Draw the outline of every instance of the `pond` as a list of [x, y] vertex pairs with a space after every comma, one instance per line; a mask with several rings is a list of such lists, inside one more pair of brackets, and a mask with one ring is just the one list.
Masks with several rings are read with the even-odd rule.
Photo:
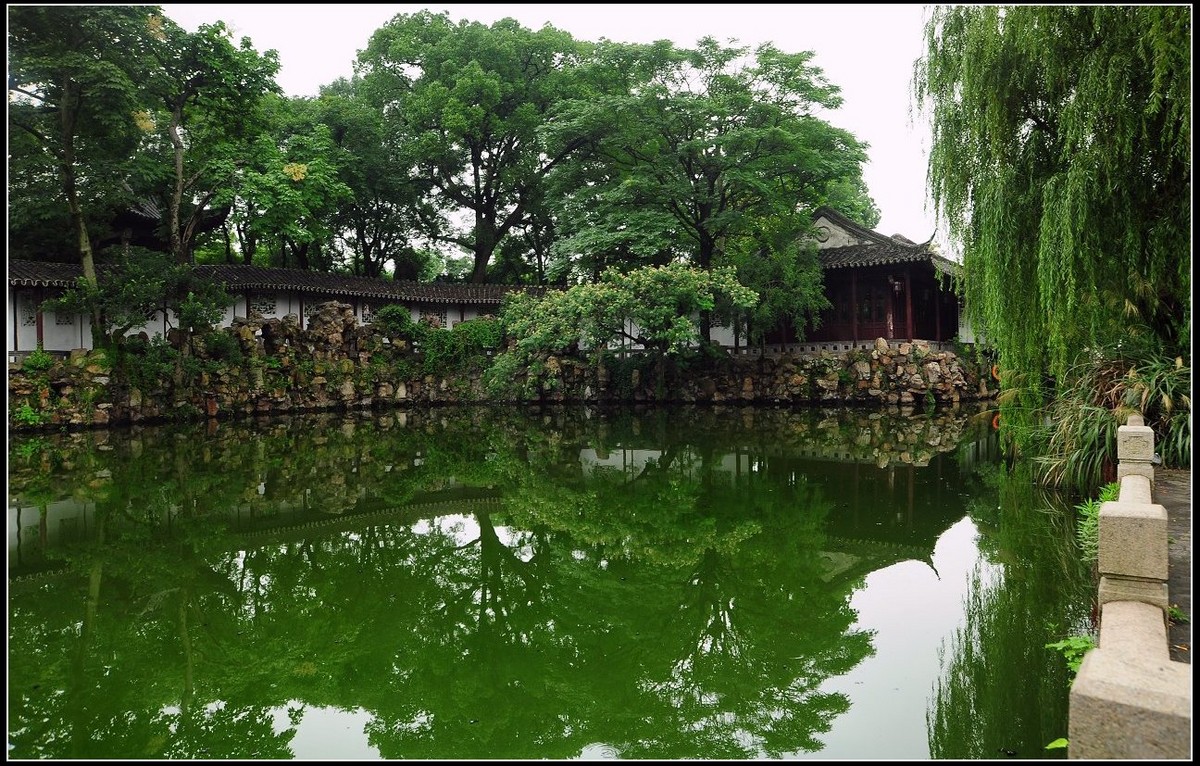
[[1090, 576], [1074, 546], [1073, 512], [1063, 501], [1037, 491], [1020, 463], [1005, 470], [988, 414], [967, 408], [932, 412], [763, 408], [459, 408], [321, 415], [9, 437], [9, 759], [965, 759], [1065, 757], [1044, 745], [1067, 734], [1068, 671], [1063, 656], [1044, 645], [1089, 630]]

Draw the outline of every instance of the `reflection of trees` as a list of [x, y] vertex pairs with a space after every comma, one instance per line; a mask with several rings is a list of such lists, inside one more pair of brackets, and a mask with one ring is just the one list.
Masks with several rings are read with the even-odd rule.
[[[871, 651], [869, 635], [851, 632], [850, 581], [829, 585], [821, 554], [832, 505], [821, 481], [793, 471], [719, 472], [720, 458], [735, 448], [752, 457], [761, 449], [741, 431], [708, 420], [697, 433], [679, 417], [575, 418], [558, 413], [536, 420], [484, 412], [464, 417], [444, 413], [406, 428], [389, 428], [366, 419], [278, 422], [251, 429], [223, 423], [214, 438], [179, 429], [179, 439], [138, 434], [61, 460], [60, 484], [95, 506], [106, 535], [65, 550], [66, 574], [25, 584], [10, 605], [10, 643], [22, 656], [10, 665], [10, 740], [22, 757], [287, 758], [296, 723], [307, 705], [369, 710], [369, 741], [388, 758], [554, 758], [575, 756], [589, 743], [607, 743], [627, 758], [742, 758], [821, 748], [817, 737], [848, 704], [843, 696], [818, 693], [822, 682], [855, 666]], [[580, 470], [579, 449], [640, 441], [660, 451], [636, 476]], [[282, 535], [254, 546], [234, 534], [285, 522], [291, 526], [394, 508], [390, 524], [374, 519], [331, 534]], [[425, 520], [405, 512], [406, 503], [486, 486], [501, 500]], [[291, 725], [275, 731], [274, 711], [297, 706]], [[759, 462], [787, 463], [787, 450]]]
[[976, 566], [967, 597], [966, 620], [943, 657], [943, 676], [935, 689], [934, 703], [927, 715], [931, 756], [936, 759], [970, 760], [1003, 757], [1011, 751], [1021, 758], [1047, 758], [1063, 751], [1044, 751], [1045, 744], [1066, 735], [1069, 680], [1063, 656], [1044, 645], [1075, 634], [1088, 632], [1090, 575], [1075, 546], [1070, 511], [1034, 485], [1028, 465], [1018, 465], [1012, 472], [988, 472], [992, 503], [978, 503], [991, 517], [980, 546], [992, 560]]

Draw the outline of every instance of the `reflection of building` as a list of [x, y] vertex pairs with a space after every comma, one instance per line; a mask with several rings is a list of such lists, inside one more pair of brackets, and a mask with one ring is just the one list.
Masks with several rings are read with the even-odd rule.
[[[242, 502], [205, 517], [205, 523], [226, 523], [228, 531], [239, 539], [251, 538], [257, 541], [300, 541], [313, 534], [352, 530], [376, 523], [414, 523], [448, 514], [467, 513], [478, 510], [499, 510], [502, 506], [500, 492], [452, 485], [446, 490], [419, 495], [402, 505], [388, 505], [366, 499], [351, 508], [330, 508], [320, 503], [295, 503], [287, 501]], [[56, 556], [72, 544], [95, 541], [97, 527], [95, 503], [68, 498], [39, 506], [17, 499], [9, 501], [8, 576], [27, 576], [62, 568]], [[155, 522], [165, 527], [172, 523], [172, 515], [179, 511], [177, 507], [161, 512]]]
[[[753, 493], [801, 490], [830, 507], [822, 513], [826, 552], [832, 569], [869, 570], [905, 559], [927, 560], [939, 536], [963, 515], [958, 485], [966, 481], [976, 460], [987, 461], [995, 436], [986, 431], [973, 442], [962, 441], [958, 427], [946, 427], [943, 450], [922, 464], [895, 459], [883, 468], [846, 443], [817, 447], [811, 439], [793, 445], [767, 437], [762, 446], [701, 449], [699, 441], [681, 442], [667, 450], [649, 448], [656, 439], [643, 437], [602, 450], [584, 446], [559, 472], [570, 484], [609, 481], [622, 485], [662, 469], [692, 485], [710, 492], [714, 502], [753, 505]], [[508, 497], [500, 490], [460, 484], [451, 477], [423, 479], [418, 486], [438, 488], [417, 495], [383, 498], [370, 480], [343, 482], [338, 462], [321, 463], [327, 481], [297, 486], [297, 471], [270, 469], [230, 492], [228, 506], [208, 508], [201, 521], [224, 525], [231, 534], [256, 541], [300, 541], [311, 535], [363, 529], [374, 524], [407, 525], [457, 514], [509, 510], [520, 496]], [[18, 483], [10, 486], [9, 529], [9, 574], [14, 577], [55, 568], [56, 549], [95, 539], [97, 511], [95, 504], [70, 498], [75, 487], [60, 480], [51, 482], [61, 493], [52, 501], [24, 496]], [[164, 496], [152, 509], [138, 501], [139, 518], [164, 529], [174, 523], [180, 508]], [[832, 424], [829, 430], [858, 434], [857, 428]], [[904, 427], [892, 423], [882, 429], [890, 434]], [[115, 513], [114, 525], [125, 523], [123, 514]], [[380, 464], [381, 475], [390, 473], [393, 466]], [[411, 459], [414, 468], [421, 466], [420, 457]], [[896, 441], [912, 442], [912, 434]]]
[[[708, 471], [710, 477], [724, 477], [714, 483], [723, 486], [794, 487], [803, 482], [815, 487], [835, 506], [825, 521], [825, 541], [821, 554], [832, 577], [852, 579], [900, 561], [915, 560], [932, 564], [932, 555], [938, 539], [964, 516], [960, 486], [984, 454], [995, 456], [995, 437], [984, 433], [972, 442], [955, 442], [955, 455], [940, 451], [921, 464], [896, 460], [880, 467], [874, 459], [856, 459], [845, 445], [814, 446], [804, 450], [741, 450], [713, 456], [706, 469], [694, 451], [672, 458], [671, 474], [693, 479]], [[599, 454], [593, 449], [581, 449], [580, 460], [585, 476], [608, 473], [630, 482], [665, 458], [662, 450], [616, 447]]]
[[65, 499], [38, 505], [14, 505], [9, 507], [8, 551], [9, 571], [34, 572], [55, 566], [46, 557], [47, 551], [88, 539], [95, 531], [95, 503], [83, 503], [73, 499]]

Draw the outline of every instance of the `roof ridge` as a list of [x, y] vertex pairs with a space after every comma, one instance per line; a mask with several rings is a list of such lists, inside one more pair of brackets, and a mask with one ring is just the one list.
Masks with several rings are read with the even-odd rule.
[[821, 205], [812, 214], [813, 221], [822, 216], [827, 217], [850, 232], [882, 244], [891, 244], [918, 248], [927, 246], [933, 239], [932, 235], [925, 242], [917, 243], [900, 234], [889, 236], [878, 231], [866, 227], [854, 221], [830, 206]]

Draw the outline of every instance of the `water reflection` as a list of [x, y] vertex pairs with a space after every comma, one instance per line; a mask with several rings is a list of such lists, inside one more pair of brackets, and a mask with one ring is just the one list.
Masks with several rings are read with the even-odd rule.
[[[24, 758], [703, 758], [820, 757], [832, 724], [855, 704], [854, 692], [836, 684], [878, 650], [876, 631], [863, 625], [853, 600], [871, 574], [905, 562], [937, 576], [936, 545], [989, 490], [976, 470], [996, 463], [986, 418], [959, 411], [935, 416], [826, 411], [740, 410], [619, 411], [454, 409], [382, 415], [323, 416], [19, 438], [10, 443], [10, 756]], [[345, 740], [339, 756], [316, 752], [313, 740]]]

